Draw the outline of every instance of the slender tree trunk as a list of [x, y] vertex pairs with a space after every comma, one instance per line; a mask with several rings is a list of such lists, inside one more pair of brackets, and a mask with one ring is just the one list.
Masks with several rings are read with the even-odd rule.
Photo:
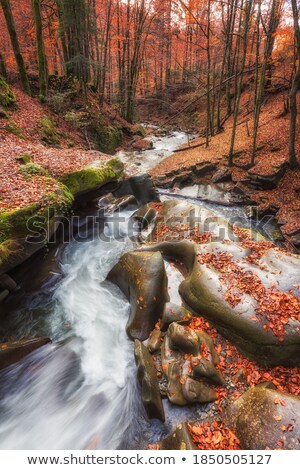
[[[232, 132], [231, 139], [229, 154], [229, 166], [233, 165], [234, 146], [235, 142], [237, 124], [238, 116], [240, 108], [240, 101], [242, 90], [243, 79], [245, 67], [247, 52], [248, 38], [251, 21], [251, 16], [253, 0], [246, 0], [244, 11], [243, 32], [243, 49], [242, 60], [239, 78], [238, 78], [235, 97], [234, 111]], [[238, 65], [236, 69], [238, 72]], [[240, 29], [240, 33], [242, 32]]]
[[106, 26], [105, 40], [104, 45], [103, 67], [102, 77], [102, 81], [100, 91], [100, 98], [99, 100], [101, 105], [103, 104], [105, 89], [106, 80], [107, 66], [108, 46], [109, 42], [109, 38], [111, 22], [111, 19], [112, 1], [110, 0], [109, 1], [107, 9]]
[[275, 39], [275, 34], [279, 25], [282, 2], [281, 0], [272, 0], [272, 4], [269, 23], [264, 51], [264, 57], [261, 69], [260, 78], [258, 86], [254, 112], [254, 123], [251, 165], [254, 165], [255, 161], [257, 142], [259, 122], [260, 114], [265, 90], [266, 74], [268, 66], [269, 61], [271, 57], [274, 45]]
[[293, 15], [295, 36], [296, 56], [298, 63], [296, 71], [290, 92], [290, 122], [289, 145], [289, 163], [292, 168], [296, 168], [298, 165], [295, 146], [296, 139], [297, 123], [297, 92], [300, 87], [300, 36], [299, 15], [298, 6], [296, 0], [291, 0], [292, 2]]
[[11, 8], [10, 1], [8, 0], [0, 0], [7, 26], [15, 57], [17, 64], [22, 86], [23, 90], [30, 95], [31, 93], [29, 82], [24, 61], [21, 51], [17, 35], [16, 30], [15, 24]]
[[34, 18], [36, 31], [36, 38], [38, 57], [39, 78], [40, 92], [40, 99], [45, 100], [47, 94], [48, 78], [48, 70], [44, 44], [43, 37], [43, 32], [41, 12], [41, 4], [40, 0], [32, 0], [32, 5], [34, 14]]
[[206, 111], [207, 115], [206, 130], [206, 148], [209, 144], [209, 135], [211, 135], [211, 98], [210, 86], [211, 78], [211, 51], [210, 38], [211, 34], [210, 33], [210, 29], [211, 25], [210, 24], [211, 4], [210, 0], [208, 0], [207, 7], [207, 63], [207, 72], [206, 85], [207, 89], [206, 102]]
[[7, 72], [5, 62], [3, 57], [1, 53], [0, 54], [0, 75], [1, 75], [5, 78], [7, 78]]

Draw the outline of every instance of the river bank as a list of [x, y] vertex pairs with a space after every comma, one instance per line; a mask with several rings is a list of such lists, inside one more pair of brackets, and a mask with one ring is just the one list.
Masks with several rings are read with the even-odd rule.
[[[196, 139], [190, 148], [186, 145], [184, 150], [175, 153], [156, 166], [150, 173], [157, 185], [162, 188], [179, 187], [196, 184], [226, 183], [225, 192], [234, 194], [231, 201], [253, 206], [253, 215], [274, 217], [280, 228], [288, 249], [298, 251], [300, 243], [300, 200], [299, 196], [300, 180], [300, 169], [290, 170], [287, 164], [288, 155], [289, 115], [282, 113], [282, 93], [277, 93], [268, 97], [261, 114], [259, 136], [255, 166], [251, 167], [250, 163], [251, 155], [251, 134], [252, 118], [246, 106], [240, 114], [240, 124], [237, 129], [234, 165], [230, 170], [227, 165], [227, 158], [232, 129], [232, 118], [228, 119], [224, 125], [224, 131], [209, 139], [209, 147], [205, 148], [205, 142], [203, 138]], [[300, 139], [297, 139], [297, 151], [300, 152]], [[222, 193], [222, 184], [219, 188]]]

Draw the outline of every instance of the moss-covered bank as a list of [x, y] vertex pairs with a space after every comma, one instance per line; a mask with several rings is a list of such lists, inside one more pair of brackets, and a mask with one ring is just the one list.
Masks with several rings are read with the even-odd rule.
[[[51, 222], [54, 217], [59, 218], [69, 213], [75, 198], [80, 195], [99, 188], [107, 183], [122, 180], [124, 173], [124, 165], [117, 159], [115, 158], [110, 160], [101, 167], [90, 167], [64, 175], [59, 181], [53, 180], [54, 184], [54, 190], [50, 193], [45, 194], [40, 201], [21, 208], [17, 208], [10, 210], [0, 209], [0, 274], [7, 271], [14, 266], [28, 258], [31, 254], [41, 248], [43, 241], [46, 245], [48, 238], [50, 232], [54, 230]], [[40, 173], [32, 172], [29, 177], [40, 177]], [[33, 244], [28, 251], [24, 247], [26, 243]]]

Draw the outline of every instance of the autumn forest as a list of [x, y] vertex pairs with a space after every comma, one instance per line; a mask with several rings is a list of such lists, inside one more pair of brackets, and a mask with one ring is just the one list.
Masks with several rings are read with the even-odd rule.
[[16, 449], [281, 450], [300, 450], [300, 118], [300, 0], [0, 0], [0, 414], [0, 450]]

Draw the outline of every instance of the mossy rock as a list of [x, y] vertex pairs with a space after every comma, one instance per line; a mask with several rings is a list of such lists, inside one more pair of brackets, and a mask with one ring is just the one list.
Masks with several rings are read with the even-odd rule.
[[40, 131], [41, 139], [43, 142], [49, 145], [59, 145], [60, 141], [60, 136], [58, 132], [56, 130], [56, 126], [54, 120], [49, 116], [45, 116], [40, 119], [38, 123]]
[[99, 139], [98, 142], [99, 150], [103, 151], [103, 152], [111, 154], [112, 153], [122, 144], [123, 140], [123, 135], [121, 130], [117, 128], [111, 126], [107, 126], [102, 129], [98, 130], [98, 135]]
[[[21, 250], [21, 247], [19, 243], [13, 240], [7, 240], [2, 243], [0, 243], [0, 266], [6, 263], [11, 257], [19, 254]], [[0, 235], [1, 237], [1, 232]]]
[[40, 232], [42, 234], [49, 231], [49, 222], [56, 214], [60, 216], [67, 212], [71, 207], [74, 198], [65, 186], [56, 182], [56, 187], [54, 191], [45, 195], [42, 201], [30, 205], [25, 207], [8, 210], [0, 210], [0, 271], [13, 260], [17, 258], [22, 258], [23, 244], [27, 237], [34, 232], [35, 235]]
[[16, 97], [4, 78], [0, 75], [0, 105], [4, 107], [5, 108], [9, 108], [15, 105], [16, 103]]
[[69, 190], [74, 196], [88, 192], [88, 191], [97, 189], [107, 183], [122, 180], [124, 173], [124, 166], [122, 162], [116, 158], [115, 158], [108, 161], [103, 167], [99, 168], [91, 167], [76, 171], [62, 176], [61, 181]]
[[17, 157], [16, 158], [17, 162], [21, 164], [21, 165], [25, 165], [31, 162], [31, 156], [28, 154], [23, 154], [25, 155], [21, 155]]
[[88, 126], [88, 130], [91, 138], [94, 142], [98, 150], [109, 154], [113, 154], [118, 147], [122, 144], [123, 140], [123, 134], [120, 128], [104, 124], [100, 118], [99, 120], [94, 121]]

